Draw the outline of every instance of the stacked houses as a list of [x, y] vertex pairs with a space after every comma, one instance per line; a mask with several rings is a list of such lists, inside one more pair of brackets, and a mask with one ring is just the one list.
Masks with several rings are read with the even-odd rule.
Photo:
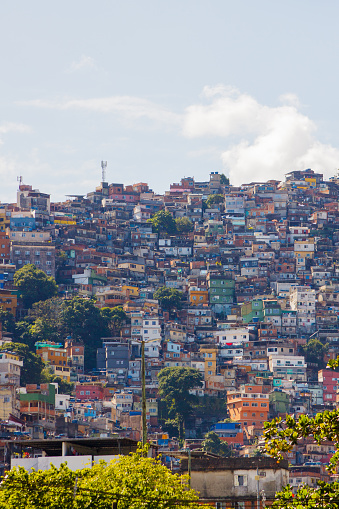
[[[87, 436], [117, 433], [139, 441], [141, 434], [141, 343], [145, 341], [147, 415], [148, 435], [161, 447], [178, 449], [178, 440], [164, 425], [158, 393], [158, 372], [164, 368], [194, 368], [202, 374], [203, 385], [194, 391], [199, 398], [215, 398], [223, 402], [221, 415], [192, 416], [185, 429], [187, 440], [199, 444], [207, 431], [212, 429], [240, 456], [251, 455], [262, 435], [264, 422], [275, 416], [310, 414], [336, 406], [339, 374], [327, 368], [327, 361], [339, 354], [338, 312], [339, 308], [339, 178], [324, 181], [323, 174], [309, 170], [288, 172], [284, 181], [252, 182], [234, 188], [219, 172], [212, 172], [206, 182], [198, 182], [192, 177], [183, 178], [162, 195], [154, 193], [145, 182], [132, 185], [103, 182], [86, 196], [72, 195], [65, 202], [52, 203], [49, 196], [20, 183], [16, 203], [0, 204], [0, 305], [18, 318], [24, 311], [18, 304], [18, 291], [13, 285], [13, 273], [30, 262], [57, 280], [60, 297], [67, 299], [74, 297], [94, 298], [98, 308], [122, 306], [128, 318], [117, 334], [101, 340], [92, 369], [85, 371], [86, 348], [75, 338], [65, 337], [62, 345], [49, 341], [36, 344], [36, 351], [56, 375], [75, 384], [73, 396], [65, 397], [48, 384], [18, 388], [23, 360], [9, 351], [0, 355], [0, 414], [5, 421], [25, 427], [34, 436], [76, 433]], [[312, 478], [324, 476], [322, 465], [328, 461], [332, 448], [313, 450], [306, 439], [288, 459], [295, 468], [295, 487], [299, 481], [298, 468], [310, 462], [317, 472]], [[186, 218], [188, 227], [176, 233], [155, 229], [150, 221], [159, 211], [166, 211], [175, 220]], [[180, 305], [168, 310], [154, 295], [162, 287], [180, 292]], [[323, 344], [320, 357], [314, 357], [312, 347]]]

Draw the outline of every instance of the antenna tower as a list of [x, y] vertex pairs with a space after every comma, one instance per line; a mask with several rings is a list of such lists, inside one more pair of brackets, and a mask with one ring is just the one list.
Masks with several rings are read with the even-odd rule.
[[107, 161], [101, 161], [102, 175], [102, 182], [105, 182], [106, 180], [106, 175]]
[[19, 183], [19, 187], [23, 182], [23, 177], [21, 176], [17, 176], [17, 180]]

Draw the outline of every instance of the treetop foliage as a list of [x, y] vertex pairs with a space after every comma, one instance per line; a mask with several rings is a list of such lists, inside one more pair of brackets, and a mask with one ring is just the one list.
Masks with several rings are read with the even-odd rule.
[[157, 299], [162, 307], [167, 310], [170, 310], [174, 308], [180, 309], [181, 305], [182, 292], [173, 288], [161, 287], [154, 294], [154, 299]]
[[154, 214], [152, 218], [148, 219], [147, 223], [148, 222], [152, 224], [152, 228], [154, 232], [170, 234], [174, 235], [177, 231], [176, 221], [174, 219], [172, 215], [169, 211], [161, 210]]
[[220, 194], [213, 194], [208, 196], [205, 203], [208, 208], [213, 208], [211, 207], [215, 204], [223, 203], [224, 199], [224, 195]]
[[213, 454], [217, 454], [223, 457], [228, 457], [232, 455], [231, 449], [227, 442], [221, 440], [215, 432], [211, 431], [206, 434], [203, 443], [202, 441], [202, 446], [204, 451], [209, 452]]
[[176, 422], [180, 437], [183, 438], [183, 424], [192, 413], [193, 405], [198, 402], [198, 397], [190, 393], [191, 390], [202, 386], [202, 376], [200, 372], [194, 368], [176, 367], [168, 367], [161, 370], [158, 375], [159, 383], [159, 395], [162, 401], [166, 403], [168, 415], [173, 426], [173, 418]]
[[14, 285], [20, 290], [21, 296], [25, 306], [29, 309], [35, 302], [44, 301], [58, 294], [57, 293], [58, 289], [54, 278], [48, 276], [41, 270], [36, 268], [35, 264], [27, 264], [15, 272], [14, 277]]
[[14, 469], [8, 472], [1, 485], [0, 494], [0, 508], [13, 509], [67, 508], [88, 509], [111, 509], [114, 501], [118, 503], [119, 509], [163, 509], [173, 507], [199, 509], [197, 492], [189, 488], [187, 476], [181, 476], [172, 473], [156, 459], [143, 457], [141, 450], [128, 456], [120, 456], [118, 461], [113, 461], [108, 464], [102, 461], [91, 468], [80, 470], [73, 472], [64, 463], [58, 468], [53, 466], [48, 470], [29, 473], [23, 468]]
[[194, 224], [186, 217], [181, 217], [183, 218], [179, 218], [175, 219], [177, 233], [182, 234], [186, 234], [193, 231], [194, 229]]
[[285, 421], [280, 417], [274, 419], [270, 422], [264, 423], [265, 452], [281, 461], [283, 454], [291, 451], [300, 439], [312, 437], [314, 442], [319, 445], [324, 441], [330, 441], [335, 444], [336, 452], [331, 458], [327, 468], [330, 472], [334, 472], [337, 466], [339, 459], [339, 453], [338, 449], [339, 441], [339, 410], [325, 411], [317, 414], [313, 418], [306, 415], [302, 415], [297, 419], [290, 415], [287, 415]]

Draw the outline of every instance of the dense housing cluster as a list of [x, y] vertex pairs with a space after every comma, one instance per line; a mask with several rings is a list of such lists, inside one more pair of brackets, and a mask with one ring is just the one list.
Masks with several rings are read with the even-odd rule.
[[[51, 203], [50, 196], [20, 183], [16, 203], [0, 205], [0, 305], [18, 320], [32, 321], [32, 310], [25, 307], [14, 284], [15, 274], [27, 265], [33, 265], [55, 279], [59, 287], [55, 306], [85, 300], [104, 315], [109, 307], [120, 317], [111, 321], [104, 338], [99, 327], [88, 340], [74, 332], [59, 332], [59, 342], [45, 333], [31, 347], [43, 360], [52, 375], [74, 384], [73, 394], [61, 394], [60, 387], [48, 381], [20, 386], [20, 375], [27, 359], [11, 348], [11, 334], [2, 321], [2, 342], [5, 347], [0, 354], [0, 415], [5, 433], [27, 432], [35, 439], [48, 436], [93, 436], [116, 433], [139, 441], [141, 434], [141, 343], [145, 341], [147, 415], [148, 437], [161, 448], [178, 450], [180, 429], [170, 422], [171, 414], [159, 395], [159, 372], [165, 368], [192, 368], [200, 373], [202, 383], [189, 391], [197, 399], [184, 419], [185, 446], [200, 447], [206, 431], [213, 430], [235, 455], [247, 457], [257, 453], [264, 422], [275, 416], [310, 414], [336, 406], [339, 374], [325, 367], [339, 352], [338, 310], [339, 306], [339, 267], [337, 263], [339, 240], [339, 177], [324, 181], [323, 175], [309, 170], [288, 172], [284, 181], [253, 182], [234, 188], [223, 174], [212, 172], [208, 181], [198, 182], [186, 176], [162, 195], [154, 193], [145, 182], [132, 185], [104, 182], [86, 196], [72, 195], [65, 202]], [[327, 479], [324, 468], [334, 450], [331, 443], [316, 446], [305, 439], [289, 455], [291, 484], [296, 487], [303, 482], [313, 485], [319, 479]]]

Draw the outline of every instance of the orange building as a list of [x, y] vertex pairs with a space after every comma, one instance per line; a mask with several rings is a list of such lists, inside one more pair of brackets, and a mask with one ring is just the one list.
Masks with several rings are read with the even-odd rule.
[[47, 341], [43, 342], [35, 342], [36, 352], [51, 369], [56, 375], [70, 382], [70, 368], [68, 364], [68, 357], [66, 348], [63, 348], [62, 344]]
[[3, 310], [8, 311], [12, 313], [14, 317], [16, 316], [17, 302], [17, 290], [14, 290], [0, 289], [0, 306]]
[[191, 287], [189, 290], [189, 301], [190, 305], [194, 305], [195, 306], [201, 304], [208, 304], [209, 302], [208, 290], [206, 289], [201, 289], [197, 287]]
[[10, 244], [11, 242], [9, 237], [6, 233], [6, 232], [1, 230], [0, 233], [0, 263], [6, 263], [6, 264], [10, 263]]
[[244, 384], [236, 391], [228, 391], [227, 396], [227, 407], [231, 420], [241, 423], [245, 427], [249, 426], [262, 427], [268, 416], [269, 408], [269, 395], [264, 393], [263, 392], [263, 386], [258, 385]]

